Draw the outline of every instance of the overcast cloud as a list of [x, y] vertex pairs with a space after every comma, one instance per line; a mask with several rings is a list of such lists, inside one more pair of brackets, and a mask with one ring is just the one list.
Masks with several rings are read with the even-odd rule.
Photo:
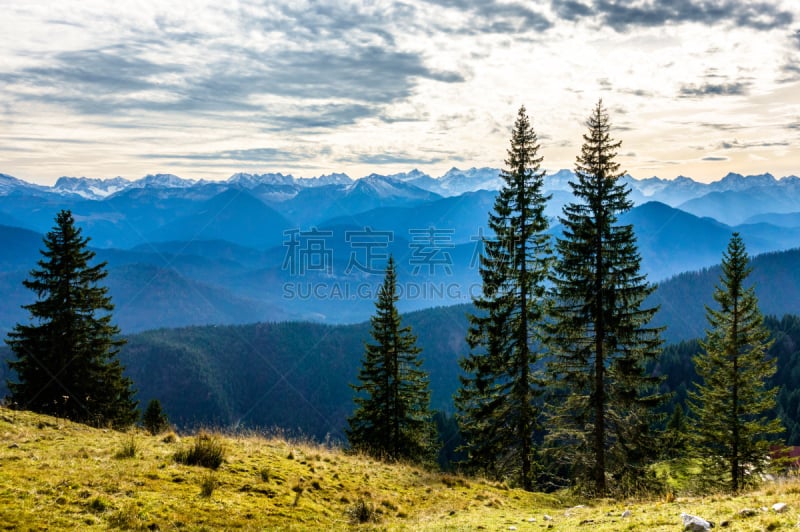
[[63, 175], [139, 177], [147, 173], [170, 172], [189, 178], [223, 179], [238, 171], [292, 171], [297, 177], [344, 171], [355, 178], [374, 172], [388, 174], [417, 168], [438, 176], [452, 166], [501, 166], [516, 109], [525, 104], [541, 140], [546, 169], [553, 171], [573, 164], [586, 116], [599, 97], [606, 101], [623, 147], [621, 162], [636, 177], [689, 175], [702, 180], [717, 179], [728, 172], [800, 174], [800, 69], [800, 7], [795, 1], [753, 2], [742, 0], [541, 0], [430, 0], [347, 2], [342, 0], [195, 2], [151, 1], [109, 3], [102, 0], [17, 2], [0, 0], [0, 116], [0, 172], [43, 184]]

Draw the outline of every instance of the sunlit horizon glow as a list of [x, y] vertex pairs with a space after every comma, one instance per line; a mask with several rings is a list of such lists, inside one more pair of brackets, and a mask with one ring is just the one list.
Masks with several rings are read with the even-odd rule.
[[688, 176], [707, 183], [730, 173], [800, 176], [800, 4], [794, 1], [698, 0], [672, 3], [647, 0], [557, 0], [536, 2], [459, 0], [367, 1], [168, 1], [106, 2], [98, 0], [23, 3], [0, 0], [3, 16], [0, 22], [0, 172], [41, 184], [53, 184], [59, 176], [138, 178], [146, 174], [169, 173], [192, 179], [224, 179], [237, 172], [283, 172], [304, 178], [343, 171], [354, 178], [373, 173], [389, 174], [417, 169], [437, 177], [452, 167], [502, 167], [514, 115], [525, 104], [539, 138], [546, 170], [572, 169], [591, 108], [601, 97], [610, 112], [615, 137], [623, 142], [619, 161], [634, 178]]

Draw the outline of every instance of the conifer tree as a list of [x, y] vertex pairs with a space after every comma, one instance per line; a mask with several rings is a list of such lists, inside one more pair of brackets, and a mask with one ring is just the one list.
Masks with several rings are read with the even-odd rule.
[[694, 446], [711, 470], [723, 473], [727, 479], [731, 492], [737, 492], [744, 486], [747, 475], [763, 471], [765, 458], [769, 451], [769, 437], [782, 432], [781, 422], [772, 415], [776, 405], [777, 388], [768, 386], [767, 381], [776, 373], [776, 360], [765, 355], [772, 344], [753, 287], [745, 288], [745, 280], [751, 271], [744, 243], [738, 233], [734, 233], [723, 256], [722, 275], [713, 295], [719, 309], [705, 307], [709, 327], [705, 340], [700, 343], [703, 351], [694, 357], [695, 369], [701, 381], [696, 390], [689, 392], [689, 405], [697, 419]]
[[37, 301], [23, 307], [31, 314], [29, 323], [16, 325], [6, 341], [18, 359], [8, 362], [17, 377], [17, 382], [9, 381], [10, 399], [22, 408], [96, 425], [126, 426], [136, 421], [137, 413], [130, 379], [122, 375], [123, 369], [117, 357], [120, 347], [126, 342], [119, 338], [119, 328], [111, 324], [113, 305], [105, 287], [98, 284], [107, 274], [104, 263], [89, 265], [96, 254], [87, 248], [88, 238], [81, 237], [81, 230], [75, 226], [70, 211], [63, 210], [56, 216], [56, 226], [46, 235], [38, 266], [22, 284], [36, 294]]
[[611, 138], [609, 116], [599, 101], [587, 122], [588, 132], [584, 134], [581, 152], [576, 159], [575, 180], [569, 183], [577, 200], [563, 208], [563, 237], [557, 239], [557, 259], [553, 272], [554, 294], [553, 323], [550, 332], [554, 357], [548, 367], [556, 387], [547, 443], [564, 468], [569, 469], [572, 480], [600, 497], [608, 493], [607, 477], [611, 477], [616, 488], [624, 491], [635, 490], [648, 463], [655, 458], [657, 450], [651, 429], [657, 418], [654, 410], [664, 398], [657, 394], [658, 379], [646, 375], [645, 364], [660, 353], [660, 330], [647, 325], [657, 309], [641, 308], [645, 299], [654, 289], [640, 271], [640, 259], [632, 226], [619, 224], [618, 217], [632, 207], [619, 165], [615, 159], [621, 143]]
[[519, 110], [512, 133], [504, 169], [500, 173], [503, 183], [487, 221], [494, 238], [484, 240], [484, 252], [481, 258], [482, 296], [475, 298], [476, 315], [471, 316], [468, 341], [472, 352], [459, 362], [465, 373], [456, 397], [460, 428], [466, 442], [467, 466], [496, 478], [512, 478], [528, 491], [534, 488], [536, 457], [533, 437], [540, 413], [538, 398], [544, 386], [534, 367], [540, 358], [541, 341], [540, 326], [546, 313], [545, 284], [551, 259], [547, 221], [544, 211], [548, 196], [543, 195], [543, 176], [538, 140], [523, 106]]
[[348, 420], [347, 437], [352, 448], [389, 460], [408, 459], [432, 464], [436, 454], [436, 438], [433, 414], [429, 409], [430, 397], [428, 375], [421, 369], [422, 361], [418, 356], [421, 351], [416, 345], [416, 338], [409, 327], [401, 327], [401, 317], [396, 308], [398, 300], [394, 260], [390, 256], [384, 281], [379, 290], [375, 313], [371, 318], [371, 333], [374, 343], [367, 343], [359, 375], [360, 384], [351, 385], [357, 393], [355, 398], [356, 410]]
[[160, 401], [157, 399], [151, 399], [148, 403], [144, 412], [142, 415], [142, 424], [145, 429], [153, 435], [156, 435], [170, 427], [167, 415], [163, 410]]

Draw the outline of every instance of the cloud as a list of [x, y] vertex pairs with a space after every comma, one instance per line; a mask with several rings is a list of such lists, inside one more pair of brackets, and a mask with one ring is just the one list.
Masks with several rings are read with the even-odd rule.
[[461, 162], [466, 159], [460, 154], [452, 154], [441, 152], [434, 152], [438, 155], [424, 157], [406, 152], [382, 152], [380, 153], [367, 153], [355, 154], [351, 157], [345, 157], [338, 159], [339, 162], [350, 163], [354, 162], [372, 165], [422, 165], [442, 163], [446, 161]]
[[266, 114], [254, 120], [262, 123], [261, 130], [266, 131], [303, 130], [325, 128], [333, 128], [354, 123], [362, 118], [374, 116], [378, 113], [376, 106], [357, 104], [327, 104], [323, 105], [304, 105], [292, 106], [279, 113]]
[[530, 8], [531, 2], [503, 2], [495, 0], [425, 0], [429, 4], [457, 10], [468, 16], [455, 24], [449, 19], [447, 24], [437, 23], [437, 30], [449, 33], [475, 34], [488, 33], [502, 33], [507, 34], [533, 32], [542, 32], [551, 28], [553, 24], [545, 15]]
[[588, 4], [571, 0], [551, 0], [551, 6], [554, 12], [564, 19], [572, 21], [586, 18], [590, 18], [619, 32], [624, 32], [635, 27], [656, 27], [671, 23], [699, 23], [709, 25], [728, 23], [736, 26], [764, 30], [787, 26], [793, 22], [792, 13], [768, 2], [752, 2], [748, 0], [674, 0], [667, 2], [659, 0], [647, 0], [636, 2], [629, 0], [594, 0]]
[[594, 16], [594, 8], [581, 2], [571, 0], [559, 1], [552, 1], [552, 7], [559, 17], [565, 20], [574, 21], [579, 19]]
[[770, 142], [766, 141], [756, 142], [741, 142], [737, 140], [731, 141], [723, 141], [718, 147], [718, 149], [728, 150], [731, 149], [745, 149], [771, 147], [785, 147], [791, 144], [787, 141], [778, 141]]
[[273, 148], [259, 148], [235, 150], [227, 150], [215, 152], [176, 154], [146, 154], [139, 156], [148, 159], [160, 159], [202, 161], [213, 161], [222, 160], [242, 162], [297, 162], [324, 155], [329, 155], [332, 151], [327, 147], [317, 149], [307, 150], [288, 150]]
[[730, 159], [728, 157], [720, 156], [707, 156], [700, 159], [703, 161], [708, 161], [712, 162], [719, 161], [726, 161]]
[[732, 82], [728, 83], [704, 83], [700, 85], [682, 85], [679, 92], [679, 97], [695, 97], [718, 96], [741, 95], [747, 95], [750, 84], [742, 82]]
[[782, 66], [781, 71], [788, 77], [778, 80], [783, 83], [788, 82], [792, 82], [800, 80], [800, 66], [794, 61], [789, 61]]
[[[0, 81], [17, 101], [32, 101], [66, 107], [88, 115], [156, 113], [220, 113], [241, 112], [273, 115], [266, 129], [333, 128], [370, 116], [382, 117], [384, 106], [410, 97], [422, 79], [446, 83], [462, 83], [467, 79], [461, 71], [430, 67], [422, 51], [398, 50], [386, 20], [371, 15], [365, 7], [349, 9], [322, 2], [302, 11], [286, 5], [278, 9], [283, 16], [265, 16], [244, 22], [240, 31], [255, 30], [272, 44], [267, 46], [238, 37], [222, 38], [187, 30], [158, 18], [156, 33], [133, 30], [134, 38], [107, 46], [30, 56], [38, 64], [0, 73]], [[409, 16], [401, 5], [388, 10], [399, 19]]]
[[735, 131], [743, 129], [745, 127], [740, 124], [724, 123], [700, 122], [696, 125], [704, 128], [712, 129], [720, 131]]

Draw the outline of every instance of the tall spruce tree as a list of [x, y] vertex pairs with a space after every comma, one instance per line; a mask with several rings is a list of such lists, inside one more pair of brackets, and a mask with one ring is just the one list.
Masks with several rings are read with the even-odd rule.
[[608, 493], [607, 477], [611, 477], [617, 489], [627, 491], [636, 489], [645, 469], [658, 453], [651, 428], [658, 417], [654, 412], [663, 399], [657, 392], [658, 379], [646, 374], [645, 363], [660, 353], [660, 329], [647, 326], [657, 309], [641, 308], [646, 297], [655, 289], [640, 271], [640, 259], [632, 226], [619, 224], [618, 216], [632, 207], [619, 165], [615, 160], [621, 142], [611, 140], [609, 115], [600, 100], [587, 121], [588, 130], [575, 166], [576, 180], [569, 182], [576, 200], [563, 208], [563, 237], [557, 239], [557, 260], [553, 269], [554, 303], [551, 336], [553, 359], [548, 366], [555, 388], [547, 444], [563, 470], [568, 469], [572, 481], [601, 497]]
[[736, 492], [744, 486], [748, 474], [757, 474], [763, 470], [770, 443], [768, 438], [783, 431], [780, 422], [773, 414], [776, 404], [777, 388], [768, 386], [766, 381], [776, 373], [776, 360], [765, 355], [772, 344], [753, 287], [745, 288], [745, 280], [751, 271], [744, 243], [738, 233], [734, 233], [723, 256], [720, 283], [712, 294], [720, 309], [706, 308], [707, 319], [710, 327], [704, 340], [700, 344], [704, 351], [694, 357], [695, 369], [701, 381], [696, 390], [689, 392], [689, 405], [697, 420], [693, 445], [709, 467], [727, 480], [731, 491]]
[[519, 110], [512, 133], [504, 169], [500, 173], [503, 183], [487, 221], [494, 238], [485, 239], [481, 258], [482, 296], [473, 299], [478, 312], [470, 317], [468, 341], [472, 352], [460, 361], [464, 374], [456, 398], [460, 427], [466, 443], [467, 465], [494, 478], [510, 478], [527, 490], [532, 490], [535, 483], [536, 456], [533, 438], [540, 414], [539, 397], [544, 386], [535, 366], [541, 355], [541, 324], [546, 313], [545, 285], [552, 256], [547, 233], [548, 223], [544, 211], [548, 196], [543, 195], [543, 176], [538, 140], [523, 106]]
[[89, 266], [96, 253], [87, 248], [88, 238], [81, 237], [81, 230], [75, 226], [71, 211], [62, 211], [57, 215], [54, 229], [46, 235], [38, 266], [22, 284], [35, 293], [38, 300], [23, 307], [31, 314], [29, 323], [16, 325], [6, 341], [17, 358], [8, 364], [16, 372], [17, 382], [9, 381], [10, 399], [22, 408], [96, 425], [126, 426], [136, 421], [137, 413], [130, 379], [123, 376], [123, 369], [117, 357], [120, 347], [126, 342], [119, 338], [119, 329], [111, 323], [113, 306], [106, 288], [97, 284], [107, 275], [105, 262]]
[[352, 448], [389, 460], [404, 459], [432, 463], [436, 455], [436, 436], [432, 413], [429, 407], [430, 397], [428, 375], [421, 369], [422, 361], [417, 355], [422, 351], [416, 345], [416, 338], [409, 327], [401, 327], [401, 317], [396, 308], [398, 300], [394, 260], [390, 255], [384, 281], [379, 291], [376, 306], [376, 312], [371, 318], [371, 334], [375, 343], [366, 344], [362, 366], [358, 377], [361, 384], [351, 385], [357, 393], [355, 398], [356, 410], [348, 420], [347, 437]]

